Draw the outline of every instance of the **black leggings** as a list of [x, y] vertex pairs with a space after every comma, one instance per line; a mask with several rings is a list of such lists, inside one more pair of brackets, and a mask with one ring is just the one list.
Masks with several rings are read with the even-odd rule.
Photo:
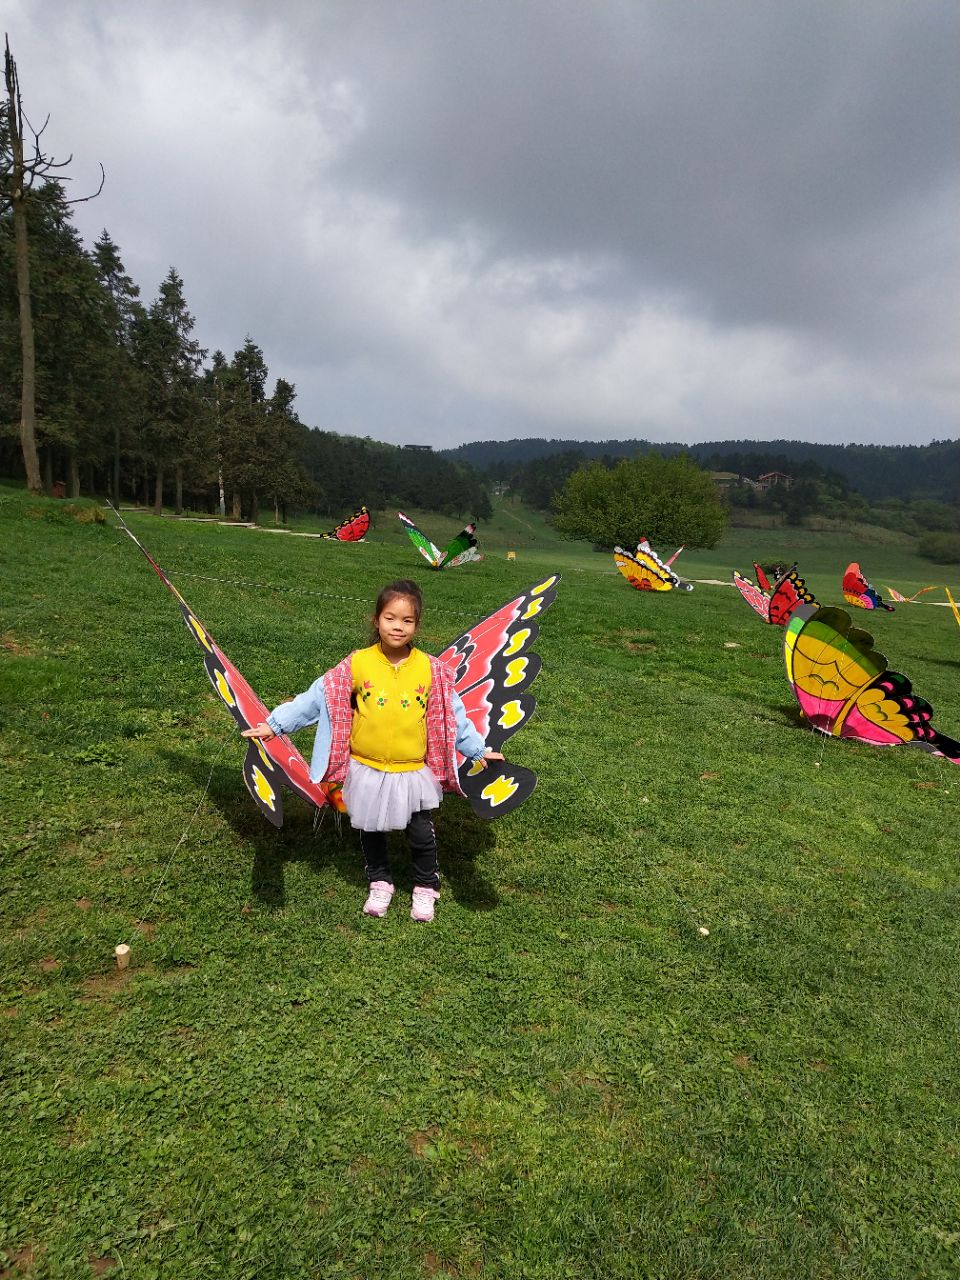
[[[422, 810], [413, 814], [406, 830], [413, 866], [415, 885], [439, 889], [440, 882], [436, 838], [430, 810]], [[361, 831], [360, 837], [368, 882], [383, 881], [393, 885], [393, 878], [387, 848], [387, 832]]]

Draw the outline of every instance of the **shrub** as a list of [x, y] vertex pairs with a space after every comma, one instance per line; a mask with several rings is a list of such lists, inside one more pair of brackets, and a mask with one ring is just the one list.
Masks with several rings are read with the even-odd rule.
[[960, 563], [960, 533], [935, 532], [925, 535], [920, 539], [917, 549], [920, 555], [937, 563], [942, 564]]

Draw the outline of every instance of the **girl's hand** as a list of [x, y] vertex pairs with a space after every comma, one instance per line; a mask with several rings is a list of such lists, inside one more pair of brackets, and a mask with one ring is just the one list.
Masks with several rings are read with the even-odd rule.
[[489, 748], [485, 748], [484, 755], [480, 762], [485, 768], [487, 762], [491, 760], [504, 760], [505, 756], [501, 753], [493, 751]]
[[255, 727], [242, 731], [243, 738], [255, 738], [259, 740], [268, 741], [274, 737], [277, 736], [267, 723], [262, 722]]

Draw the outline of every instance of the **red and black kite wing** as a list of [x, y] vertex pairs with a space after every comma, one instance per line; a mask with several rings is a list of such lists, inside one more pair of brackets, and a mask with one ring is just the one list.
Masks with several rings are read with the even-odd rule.
[[[244, 781], [254, 801], [267, 819], [277, 827], [283, 826], [283, 810], [279, 787], [285, 785], [319, 808], [329, 803], [342, 810], [338, 787], [311, 782], [307, 762], [287, 737], [277, 736], [267, 742], [248, 740], [243, 766]], [[268, 709], [236, 667], [219, 647], [184, 599], [119, 515], [115, 512], [122, 528], [139, 548], [154, 570], [177, 601], [186, 627], [203, 652], [204, 667], [213, 688], [241, 730], [251, 728], [267, 719]]]
[[[537, 703], [527, 689], [541, 669], [541, 658], [530, 650], [539, 633], [538, 619], [555, 600], [558, 574], [534, 585], [459, 636], [439, 657], [453, 670], [455, 685], [469, 718], [492, 750], [501, 751], [507, 740], [531, 718]], [[504, 761], [490, 761], [485, 768], [462, 760], [458, 775], [461, 786], [480, 817], [492, 818], [513, 810], [533, 792], [537, 776], [531, 771]]]
[[331, 531], [322, 535], [323, 539], [350, 542], [361, 541], [369, 530], [371, 517], [365, 504], [351, 516], [345, 519]]

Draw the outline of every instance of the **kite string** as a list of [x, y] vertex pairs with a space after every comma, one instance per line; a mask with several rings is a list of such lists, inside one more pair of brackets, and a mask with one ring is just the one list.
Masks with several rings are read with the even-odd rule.
[[[187, 578], [210, 582], [226, 586], [241, 587], [266, 591], [323, 598], [363, 604], [369, 610], [370, 600], [366, 597], [358, 597], [312, 590], [293, 586], [264, 583], [245, 579], [225, 579], [207, 574], [193, 573], [181, 570], [170, 571], [173, 579]], [[456, 610], [437, 605], [431, 604], [431, 612], [445, 612], [462, 618], [468, 616], [461, 610]], [[117, 546], [124, 545], [118, 541]]]
[[[4, 633], [13, 632], [26, 618], [39, 610], [46, 600], [42, 599], [36, 600], [18, 615], [13, 622], [5, 624], [0, 628]], [[109, 547], [89, 563], [88, 570], [92, 568], [109, 554], [123, 544], [116, 542]]]
[[144, 912], [134, 926], [127, 944], [131, 945], [134, 937], [141, 929], [155, 904], [175, 858], [185, 840], [197, 817], [210, 789], [216, 767], [233, 734], [223, 739], [213, 760], [207, 782], [195, 809], [182, 833], [173, 848], [158, 882]]
[[[370, 602], [369, 597], [356, 597], [285, 586], [279, 586], [242, 579], [224, 579], [207, 575], [178, 571], [175, 577], [202, 580], [229, 586], [236, 586], [322, 598], [363, 604], [369, 612]], [[473, 615], [468, 615], [462, 610], [452, 609], [430, 603], [430, 613], [443, 612], [462, 619]]]

